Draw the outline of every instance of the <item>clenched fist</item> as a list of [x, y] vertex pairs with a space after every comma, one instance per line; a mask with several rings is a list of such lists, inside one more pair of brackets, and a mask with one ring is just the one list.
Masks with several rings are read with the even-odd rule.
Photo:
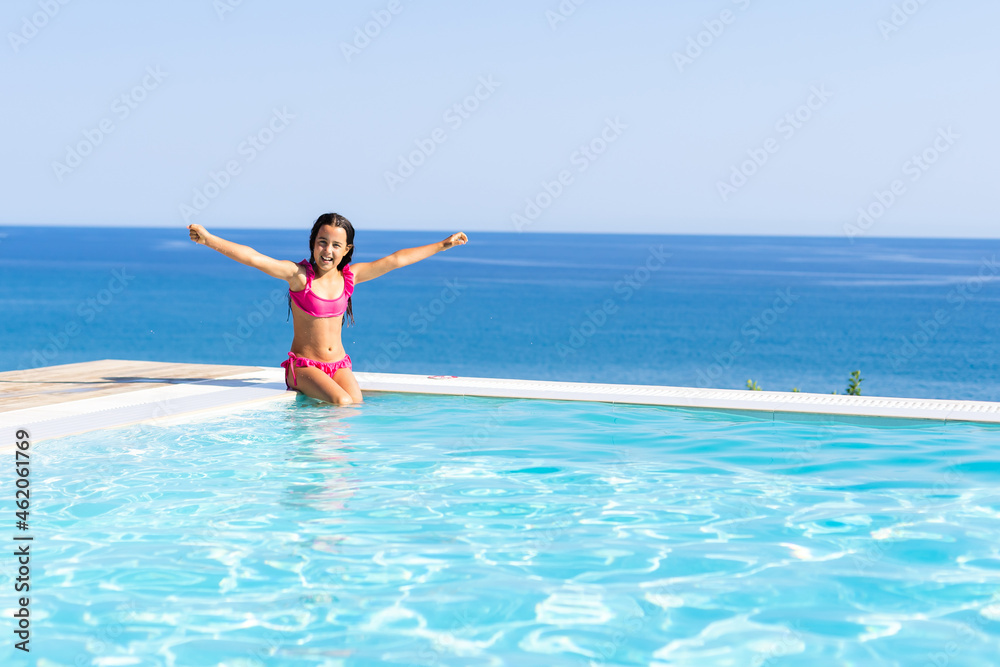
[[442, 242], [443, 246], [443, 249], [448, 249], [454, 246], [465, 244], [468, 240], [467, 236], [461, 231], [450, 236]]
[[196, 224], [190, 224], [188, 227], [191, 240], [199, 244], [206, 244], [209, 237], [211, 236], [203, 226]]

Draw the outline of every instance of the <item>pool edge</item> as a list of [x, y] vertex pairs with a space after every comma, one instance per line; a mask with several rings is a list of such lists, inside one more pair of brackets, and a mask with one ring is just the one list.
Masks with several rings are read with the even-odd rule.
[[[651, 406], [745, 414], [775, 421], [803, 421], [858, 422], [872, 420], [891, 420], [898, 426], [907, 422], [948, 424], [954, 423], [1000, 424], [1000, 403], [993, 402], [840, 395], [552, 381], [358, 372], [354, 373], [364, 393], [405, 393], [514, 399], [588, 401], [622, 405]], [[126, 393], [64, 401], [55, 404], [0, 412], [0, 429], [13, 431], [19, 428], [28, 428], [34, 442], [97, 430], [141, 423], [161, 424], [213, 413], [226, 414], [272, 400], [294, 400], [298, 394], [284, 387], [284, 370], [279, 367], [241, 367], [242, 373], [131, 391]], [[0, 451], [12, 447], [12, 437], [0, 440]]]
[[808, 415], [835, 418], [915, 420], [949, 423], [955, 422], [1000, 423], [1000, 403], [994, 402], [821, 394], [695, 388], [647, 385], [632, 385], [441, 376], [425, 376], [358, 372], [356, 376], [363, 391], [474, 396], [487, 397], [606, 402], [618, 405], [639, 405], [770, 414], [773, 421], [789, 417], [801, 419]]

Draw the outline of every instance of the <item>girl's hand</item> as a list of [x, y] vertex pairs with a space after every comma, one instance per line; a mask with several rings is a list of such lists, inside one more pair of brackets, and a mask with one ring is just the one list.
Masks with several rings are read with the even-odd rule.
[[199, 244], [206, 244], [209, 237], [211, 236], [203, 226], [196, 224], [190, 224], [188, 227], [191, 240]]
[[443, 247], [442, 249], [446, 250], [454, 246], [465, 244], [468, 240], [467, 236], [464, 233], [460, 232], [450, 236], [442, 242]]

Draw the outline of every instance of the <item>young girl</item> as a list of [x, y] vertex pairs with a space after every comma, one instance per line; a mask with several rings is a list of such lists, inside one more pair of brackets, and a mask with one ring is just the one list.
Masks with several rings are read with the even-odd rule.
[[298, 263], [268, 257], [247, 246], [234, 243], [209, 233], [202, 225], [192, 224], [188, 226], [190, 238], [242, 263], [289, 283], [289, 303], [294, 316], [294, 335], [289, 356], [281, 365], [285, 370], [286, 386], [319, 400], [343, 405], [362, 401], [362, 395], [352, 371], [352, 364], [342, 345], [341, 332], [345, 317], [353, 321], [351, 298], [355, 285], [378, 277], [394, 269], [415, 263], [441, 251], [467, 242], [466, 234], [459, 232], [438, 243], [400, 250], [373, 262], [350, 264], [353, 252], [354, 228], [346, 218], [335, 213], [320, 215], [311, 229], [309, 244], [311, 257]]

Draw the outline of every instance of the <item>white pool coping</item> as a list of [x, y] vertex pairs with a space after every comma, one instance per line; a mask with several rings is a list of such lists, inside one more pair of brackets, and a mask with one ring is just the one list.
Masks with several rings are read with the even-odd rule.
[[[923, 399], [633, 385], [355, 372], [362, 392], [395, 392], [484, 397], [583, 401], [731, 411], [749, 411], [764, 419], [888, 418], [948, 422], [1000, 423], [1000, 402]], [[33, 442], [101, 429], [144, 423], [162, 425], [260, 407], [267, 401], [294, 401], [298, 393], [286, 390], [282, 368], [260, 368], [252, 372], [206, 380], [193, 381], [0, 413], [0, 429], [5, 435], [23, 428], [29, 431]], [[10, 448], [13, 437], [5, 437], [0, 448]]]

